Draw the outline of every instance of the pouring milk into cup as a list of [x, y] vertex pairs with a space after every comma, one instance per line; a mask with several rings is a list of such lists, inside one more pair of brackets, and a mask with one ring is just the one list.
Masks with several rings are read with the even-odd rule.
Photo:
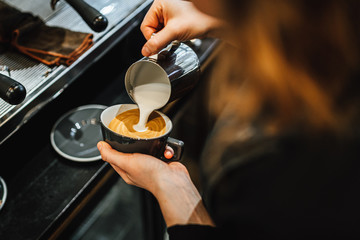
[[[101, 118], [104, 140], [108, 142], [113, 148], [119, 151], [131, 153], [138, 152], [152, 155], [165, 160], [179, 160], [183, 149], [183, 142], [169, 137], [172, 127], [172, 123], [170, 119], [162, 113], [157, 111], [168, 103], [185, 95], [195, 86], [199, 78], [199, 61], [195, 52], [187, 45], [183, 43], [172, 43], [170, 46], [164, 49], [155, 57], [145, 57], [132, 64], [127, 71], [125, 77], [125, 87], [129, 96], [138, 105], [128, 106], [124, 104], [113, 106], [103, 112]], [[132, 124], [127, 124], [127, 131], [133, 132], [127, 136], [113, 130], [109, 126], [112, 120], [119, 122], [125, 115], [131, 113], [126, 110], [132, 110], [134, 116], [136, 107], [138, 107], [136, 122]], [[165, 122], [165, 133], [156, 137], [145, 138], [148, 132], [155, 131], [150, 123], [154, 120], [160, 120], [151, 115], [157, 113]], [[163, 153], [167, 147], [171, 147], [174, 151], [174, 156], [170, 159], [164, 159]], [[126, 124], [121, 123], [124, 127]]]

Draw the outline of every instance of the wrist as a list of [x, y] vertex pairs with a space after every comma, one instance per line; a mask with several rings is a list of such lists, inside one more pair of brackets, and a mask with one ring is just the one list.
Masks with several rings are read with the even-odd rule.
[[168, 227], [173, 225], [182, 224], [188, 224], [190, 223], [195, 224], [214, 225], [204, 206], [203, 205], [201, 196], [192, 182], [187, 172], [177, 171], [164, 178], [159, 180], [157, 185], [152, 192], [158, 201], [166, 223]]
[[225, 21], [219, 19], [213, 18], [211, 18], [209, 26], [210, 26], [208, 31], [206, 35], [206, 37], [217, 38], [223, 39], [226, 32], [226, 30], [228, 27]]

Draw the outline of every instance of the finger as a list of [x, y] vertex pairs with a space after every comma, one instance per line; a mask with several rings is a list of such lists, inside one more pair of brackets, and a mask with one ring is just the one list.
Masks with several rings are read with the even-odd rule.
[[103, 141], [99, 141], [101, 142], [98, 142], [97, 146], [100, 152], [101, 156], [103, 160], [119, 167], [120, 168], [125, 170], [126, 172], [127, 166], [127, 160], [129, 156], [129, 154], [122, 153], [115, 150], [107, 143]]
[[176, 40], [176, 34], [172, 31], [171, 31], [169, 27], [165, 27], [150, 38], [144, 45], [142, 49], [142, 54], [145, 56], [149, 56], [155, 54], [157, 54], [160, 50], [164, 48], [170, 43], [174, 40]]
[[173, 148], [169, 147], [171, 146], [166, 146], [166, 148], [164, 152], [164, 156], [166, 159], [170, 159], [174, 156], [174, 152]]
[[147, 41], [148, 40], [149, 40], [154, 32], [156, 32], [162, 28], [163, 26], [162, 14], [157, 12], [162, 11], [153, 4], [145, 16], [141, 24], [140, 29]]
[[[152, 34], [156, 32], [160, 29], [161, 29], [159, 25], [160, 25], [157, 19], [156, 18], [153, 20], [147, 20], [146, 17], [145, 17], [143, 22], [140, 27], [140, 29], [146, 40], [149, 40], [152, 36]], [[151, 18], [153, 17], [149, 17], [147, 18]]]

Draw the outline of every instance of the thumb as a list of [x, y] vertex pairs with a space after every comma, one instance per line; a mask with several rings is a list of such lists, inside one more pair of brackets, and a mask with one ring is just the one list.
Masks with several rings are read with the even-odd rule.
[[168, 45], [171, 41], [176, 40], [176, 35], [166, 27], [161, 30], [152, 36], [144, 45], [142, 49], [142, 52], [143, 56], [147, 56], [147, 57], [157, 53]]
[[98, 142], [97, 146], [103, 160], [109, 163], [117, 166], [121, 168], [125, 168], [124, 163], [126, 161], [122, 160], [125, 158], [126, 154], [119, 152], [113, 149], [109, 144], [104, 141], [99, 141], [101, 142]]

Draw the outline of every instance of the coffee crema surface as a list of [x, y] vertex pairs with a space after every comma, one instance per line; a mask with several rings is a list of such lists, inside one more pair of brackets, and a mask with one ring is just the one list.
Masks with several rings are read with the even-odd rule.
[[121, 135], [133, 138], [142, 138], [144, 139], [158, 137], [164, 135], [166, 131], [166, 125], [165, 121], [161, 115], [155, 112], [152, 112], [149, 117], [148, 121], [146, 125], [147, 130], [139, 132], [135, 130], [133, 126], [139, 122], [139, 109], [132, 109], [121, 113], [114, 118], [110, 123], [108, 127], [113, 131]]

